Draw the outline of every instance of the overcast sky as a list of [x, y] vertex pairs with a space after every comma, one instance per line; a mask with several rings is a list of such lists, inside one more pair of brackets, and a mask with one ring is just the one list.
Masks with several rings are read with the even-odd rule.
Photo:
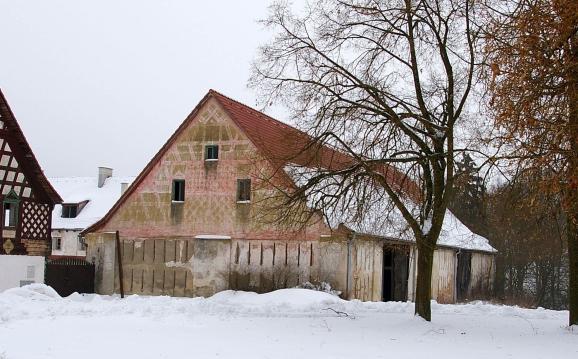
[[[213, 88], [248, 105], [255, 105], [255, 94], [246, 86], [251, 64], [258, 46], [271, 38], [255, 20], [265, 17], [270, 0], [233, 1], [133, 0], [65, 1], [61, 0], [0, 0], [0, 85], [45, 173], [49, 176], [96, 176], [96, 166], [110, 166], [120, 175], [137, 175], [209, 89]], [[272, 115], [283, 118], [283, 110], [277, 109]]]

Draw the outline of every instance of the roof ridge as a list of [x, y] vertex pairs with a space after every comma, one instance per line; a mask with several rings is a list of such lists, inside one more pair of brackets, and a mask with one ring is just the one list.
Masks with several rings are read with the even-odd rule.
[[[62, 199], [47, 178], [23, 132], [8, 102], [0, 88], [0, 117], [4, 123], [4, 129], [9, 136], [5, 140], [12, 146], [18, 147], [23, 151], [22, 158], [18, 158], [18, 163], [26, 175], [27, 179], [32, 185], [36, 185], [40, 191], [39, 193], [41, 197], [54, 204], [62, 202]], [[20, 157], [15, 153], [15, 157]]]
[[291, 125], [277, 119], [265, 113], [250, 106], [240, 102], [211, 88], [208, 92], [217, 95], [242, 107], [241, 108], [250, 112], [253, 112], [259, 116], [264, 118], [268, 120], [277, 125], [301, 132], [306, 135], [306, 133], [295, 127]]

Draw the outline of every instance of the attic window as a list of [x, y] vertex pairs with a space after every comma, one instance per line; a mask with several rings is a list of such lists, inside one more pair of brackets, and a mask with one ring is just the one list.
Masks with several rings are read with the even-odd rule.
[[205, 160], [208, 161], [214, 161], [218, 160], [218, 145], [206, 145], [205, 148]]
[[62, 207], [62, 218], [76, 218], [79, 211], [78, 210], [78, 204], [63, 204]]
[[237, 202], [249, 202], [251, 198], [251, 180], [249, 179], [238, 179], [237, 182]]
[[6, 197], [3, 202], [3, 210], [4, 220], [3, 224], [4, 228], [12, 228], [16, 227], [18, 220], [18, 216], [19, 200], [17, 196], [12, 189]]
[[185, 199], [185, 180], [179, 179], [175, 179], [177, 180], [173, 180], [172, 187], [172, 201], [175, 202], [183, 202]]

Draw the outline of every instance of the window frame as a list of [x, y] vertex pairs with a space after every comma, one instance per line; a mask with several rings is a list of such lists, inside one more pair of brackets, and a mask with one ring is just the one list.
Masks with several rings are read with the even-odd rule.
[[237, 193], [236, 195], [237, 203], [250, 203], [251, 201], [251, 179], [249, 178], [244, 178], [242, 179], [237, 179]]
[[[52, 250], [61, 251], [62, 249], [62, 237], [58, 236], [53, 236], [52, 239]], [[57, 246], [55, 245], [56, 243], [57, 245]]]
[[[205, 161], [218, 161], [219, 159], [219, 146], [216, 144], [212, 144], [208, 145], [205, 145], [204, 157]], [[209, 153], [211, 149], [212, 156], [210, 158]]]
[[[184, 202], [186, 197], [185, 196], [186, 193], [185, 188], [185, 180], [183, 179], [173, 179], [172, 183], [171, 200], [174, 203], [182, 203]], [[177, 199], [177, 196], [177, 184], [179, 184], [179, 195]], [[181, 199], [178, 198], [183, 198]]]
[[[19, 208], [20, 200], [14, 191], [15, 190], [11, 190], [4, 198], [2, 202], [2, 228], [6, 229], [13, 230], [18, 226], [19, 218]], [[6, 209], [7, 204], [11, 209]], [[7, 217], [7, 212], [9, 213]], [[8, 222], [5, 221], [8, 219]]]
[[[61, 217], [64, 218], [75, 218], [78, 216], [79, 212], [79, 204], [73, 203], [69, 203], [65, 204], [62, 204], [62, 210]], [[74, 209], [74, 215], [71, 215], [71, 210]]]

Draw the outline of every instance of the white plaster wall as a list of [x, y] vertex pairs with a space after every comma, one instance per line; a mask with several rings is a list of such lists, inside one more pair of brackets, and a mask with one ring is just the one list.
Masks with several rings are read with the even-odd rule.
[[65, 230], [62, 229], [58, 230], [52, 230], [52, 237], [61, 237], [61, 250], [56, 250], [53, 248], [51, 253], [52, 255], [73, 256], [86, 256], [86, 250], [78, 250], [78, 235], [80, 234], [80, 230]]
[[[0, 291], [20, 286], [20, 281], [32, 281], [36, 283], [44, 283], [45, 257], [41, 256], [11, 255], [0, 255]], [[29, 272], [29, 267], [33, 268]]]

